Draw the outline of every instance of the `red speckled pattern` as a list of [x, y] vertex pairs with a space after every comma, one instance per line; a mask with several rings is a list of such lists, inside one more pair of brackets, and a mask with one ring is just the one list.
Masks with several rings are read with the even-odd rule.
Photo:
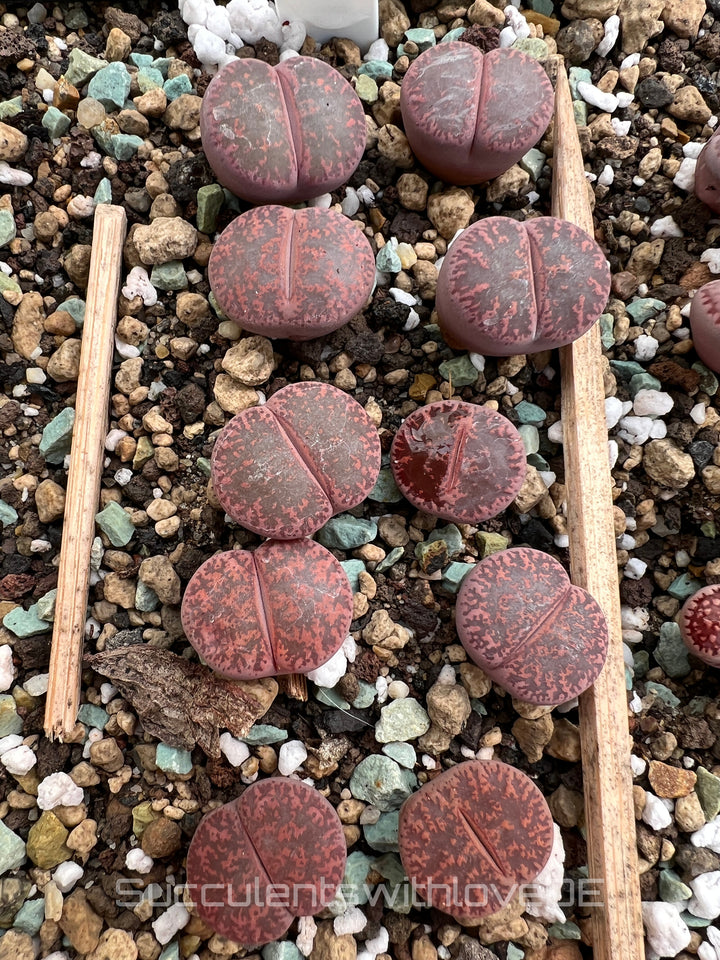
[[700, 589], [685, 602], [682, 609], [679, 624], [682, 638], [692, 654], [712, 666], [720, 667], [720, 584], [713, 584]]
[[457, 41], [432, 46], [413, 62], [402, 81], [401, 108], [405, 131], [414, 153], [427, 169], [450, 183], [469, 184], [486, 181], [506, 171], [536, 143], [550, 122], [553, 108], [553, 89], [545, 72], [535, 60], [518, 50], [496, 49], [484, 54], [468, 43]]
[[703, 363], [716, 372], [720, 371], [720, 280], [715, 280], [705, 284], [698, 290], [693, 298], [689, 317], [693, 342], [695, 348]]
[[447, 400], [429, 404], [411, 413], [397, 432], [391, 448], [391, 466], [398, 488], [413, 505], [426, 512], [450, 521], [472, 523], [495, 516], [512, 502], [523, 483], [526, 473], [525, 449], [517, 430], [504, 416], [487, 408], [455, 400]]
[[345, 323], [361, 310], [372, 290], [375, 274], [374, 257], [368, 240], [346, 217], [331, 210], [312, 208], [298, 210], [272, 205], [254, 209], [236, 218], [223, 232], [214, 245], [208, 267], [210, 285], [222, 310], [244, 330], [269, 337], [305, 340], [331, 332]]
[[329, 660], [346, 638], [352, 617], [352, 592], [345, 572], [333, 555], [319, 544], [309, 540], [266, 541], [254, 552], [239, 550], [217, 553], [200, 566], [191, 579], [184, 594], [181, 611], [183, 627], [190, 643], [215, 671], [233, 679], [253, 679], [291, 673], [307, 673]]
[[456, 626], [459, 638], [471, 658], [495, 681], [521, 700], [535, 704], [554, 705], [568, 701], [590, 687], [602, 668], [608, 648], [608, 631], [604, 614], [595, 599], [582, 588], [572, 585], [562, 565], [546, 553], [520, 546], [497, 553], [481, 561], [462, 583], [456, 605]]
[[456, 917], [479, 918], [500, 910], [503, 899], [512, 897], [515, 885], [533, 882], [547, 861], [553, 845], [552, 817], [543, 796], [527, 775], [500, 761], [468, 761], [451, 768], [429, 782], [407, 800], [400, 811], [399, 842], [400, 856], [407, 875], [417, 883], [419, 892], [434, 906]]
[[346, 846], [340, 820], [330, 803], [311, 786], [296, 780], [274, 778], [254, 783], [237, 799], [213, 811], [202, 820], [193, 837], [187, 856], [187, 881], [199, 914], [216, 932], [243, 945], [255, 946], [281, 938], [295, 917], [317, 914], [331, 901], [345, 873]]
[[360, 503], [375, 484], [380, 466], [380, 445], [376, 429], [361, 406], [341, 390], [326, 384], [307, 382], [288, 385], [277, 392], [265, 405], [251, 408], [238, 414], [223, 428], [213, 450], [211, 472], [215, 492], [225, 511], [246, 528], [267, 537], [287, 540], [310, 536], [334, 515]]
[[703, 148], [698, 158], [695, 172], [694, 189], [696, 196], [704, 203], [716, 212], [720, 212], [720, 135], [720, 130], [717, 130]]
[[329, 65], [315, 58], [296, 57], [282, 62], [275, 67], [256, 59], [240, 59], [225, 66], [210, 83], [202, 101], [200, 118], [202, 142], [206, 156], [218, 180], [237, 195], [254, 203], [292, 203], [312, 198], [335, 189], [347, 180], [360, 162], [366, 142], [366, 127], [362, 104], [349, 83]]
[[508, 356], [554, 348], [572, 342], [590, 328], [605, 306], [610, 289], [610, 272], [604, 255], [597, 243], [578, 227], [566, 221], [551, 217], [538, 218], [521, 223], [505, 217], [490, 217], [472, 225], [459, 236], [449, 249], [439, 273], [436, 304], [443, 337], [452, 345], [490, 356]]

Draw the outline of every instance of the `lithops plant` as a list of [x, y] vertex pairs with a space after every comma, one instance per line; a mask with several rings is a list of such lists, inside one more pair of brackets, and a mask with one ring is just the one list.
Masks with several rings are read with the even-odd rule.
[[399, 820], [399, 851], [406, 873], [429, 903], [459, 919], [477, 919], [497, 911], [511, 898], [519, 885], [532, 882], [542, 870], [550, 855], [553, 843], [552, 817], [542, 793], [525, 774], [500, 761], [468, 761], [452, 767], [422, 787], [403, 804]]
[[347, 218], [333, 211], [317, 208], [295, 210], [275, 205], [256, 208], [236, 218], [223, 232], [214, 245], [208, 267], [210, 285], [221, 309], [244, 330], [273, 338], [304, 340], [329, 333], [345, 323], [361, 310], [372, 290], [375, 276], [374, 256], [368, 240]]
[[526, 473], [525, 449], [517, 430], [504, 416], [485, 407], [454, 400], [446, 400], [427, 404], [411, 413], [398, 430], [391, 448], [391, 468], [400, 492], [418, 509], [453, 522], [474, 523], [495, 516], [512, 502], [523, 483]]
[[554, 705], [565, 702], [580, 694], [594, 682], [606, 658], [608, 643], [607, 623], [599, 605], [586, 590], [572, 585], [562, 565], [548, 554], [526, 547], [518, 547], [496, 553], [478, 563], [462, 583], [456, 605], [456, 626], [459, 638], [469, 655], [492, 679], [518, 699], [535, 704]]
[[439, 273], [436, 302], [441, 330], [449, 345], [492, 356], [509, 356], [555, 348], [572, 342], [593, 326], [605, 305], [610, 289], [610, 272], [605, 256], [596, 242], [574, 224], [550, 216], [520, 222], [504, 217], [490, 217], [471, 225], [451, 245]]
[[698, 355], [704, 364], [714, 371], [720, 371], [720, 280], [715, 280], [705, 284], [695, 293], [690, 310], [690, 323], [693, 342]]
[[711, 584], [699, 590], [686, 601], [682, 608], [679, 623], [681, 636], [691, 653], [711, 666], [720, 667], [720, 584]]
[[201, 821], [192, 839], [187, 856], [187, 881], [199, 915], [219, 934], [244, 946], [257, 946], [281, 937], [296, 917], [315, 915], [331, 902], [345, 872], [346, 846], [341, 823], [333, 807], [315, 788], [296, 779], [273, 778], [253, 783], [236, 799], [214, 810]]
[[720, 130], [717, 130], [704, 146], [698, 157], [695, 172], [694, 188], [696, 196], [714, 211], [720, 212], [720, 135]]
[[293, 57], [273, 67], [258, 59], [239, 59], [228, 64], [213, 78], [202, 100], [200, 119], [202, 143], [207, 158], [218, 180], [238, 196], [253, 203], [293, 203], [312, 198], [335, 189], [347, 180], [360, 162], [366, 142], [365, 118], [362, 104], [350, 84], [333, 68], [317, 58]]
[[380, 445], [376, 429], [361, 405], [335, 386], [315, 382], [303, 382], [283, 387], [264, 404], [241, 412], [226, 424], [216, 441], [211, 462], [211, 475], [215, 493], [226, 513], [246, 528], [263, 536], [287, 540], [310, 536], [331, 517], [360, 503], [376, 483], [380, 465]]
[[536, 60], [517, 50], [496, 49], [484, 54], [469, 43], [455, 41], [431, 47], [416, 59], [406, 73], [402, 83], [401, 106], [404, 129], [414, 153], [424, 166], [443, 180], [459, 185], [485, 182], [505, 172], [538, 141], [551, 119], [553, 107], [553, 90], [545, 72]]
[[347, 576], [340, 564], [331, 553], [319, 544], [309, 540], [279, 541], [268, 540], [254, 551], [236, 550], [217, 553], [202, 564], [192, 577], [184, 593], [181, 610], [182, 624], [189, 641], [205, 661], [220, 674], [235, 679], [253, 679], [292, 673], [306, 673], [327, 662], [340, 647], [348, 634], [352, 613], [352, 594]]

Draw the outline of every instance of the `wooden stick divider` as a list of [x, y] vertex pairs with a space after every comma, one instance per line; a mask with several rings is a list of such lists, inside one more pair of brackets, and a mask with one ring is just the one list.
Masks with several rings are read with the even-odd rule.
[[[573, 582], [589, 591], [601, 605], [608, 622], [610, 637], [608, 660], [594, 685], [580, 697], [580, 726], [589, 876], [596, 884], [598, 906], [593, 911], [593, 947], [595, 960], [643, 960], [644, 947], [630, 760], [630, 741], [620, 611], [619, 587], [613, 517], [612, 484], [609, 464], [599, 323], [582, 337], [561, 350], [562, 413], [571, 575]], [[552, 207], [554, 216], [569, 220], [593, 236], [594, 228], [583, 162], [566, 71], [563, 62], [559, 63], [556, 83]]]
[[44, 726], [48, 738], [67, 739], [75, 726], [80, 697], [82, 652], [87, 608], [91, 548], [95, 533], [95, 515], [98, 508], [108, 417], [115, 325], [127, 215], [122, 207], [102, 204], [96, 208], [77, 390], [63, 530]]

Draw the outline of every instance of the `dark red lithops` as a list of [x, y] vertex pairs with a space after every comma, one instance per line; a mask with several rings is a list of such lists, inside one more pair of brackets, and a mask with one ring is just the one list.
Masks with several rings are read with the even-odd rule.
[[714, 371], [720, 371], [720, 280], [715, 280], [703, 285], [696, 293], [693, 299], [690, 312], [690, 323], [693, 342], [697, 353], [704, 364]]
[[292, 673], [307, 673], [329, 660], [347, 637], [352, 614], [352, 594], [347, 576], [340, 564], [330, 552], [316, 542], [304, 539], [289, 541], [267, 541], [254, 551], [236, 550], [217, 553], [200, 566], [191, 579], [184, 594], [181, 611], [183, 627], [189, 641], [205, 661], [220, 674], [235, 679], [253, 679]]
[[505, 172], [539, 140], [551, 119], [553, 107], [553, 90], [545, 72], [536, 60], [517, 50], [496, 49], [485, 54], [470, 44], [458, 41], [440, 44], [425, 51], [413, 63], [402, 81], [401, 105], [404, 128], [413, 151], [426, 168], [442, 179], [455, 184], [481, 183]]
[[360, 503], [374, 486], [380, 468], [380, 445], [376, 429], [368, 416], [358, 403], [338, 388], [317, 382], [305, 382], [286, 386], [273, 395], [266, 404], [248, 409], [235, 416], [222, 430], [213, 449], [211, 472], [215, 493], [226, 513], [248, 529], [263, 536], [286, 540], [310, 536], [331, 517]]
[[375, 276], [374, 257], [368, 240], [347, 218], [331, 210], [312, 208], [296, 210], [274, 205], [256, 208], [236, 218], [214, 244], [208, 267], [210, 285], [223, 312], [247, 331], [273, 338], [304, 340], [326, 334], [338, 328], [361, 310], [371, 292]]
[[211, 812], [200, 822], [190, 845], [187, 858], [187, 883], [199, 915], [218, 933], [242, 945], [255, 946], [280, 938], [296, 917], [316, 914], [331, 902], [344, 874], [346, 858], [346, 846], [340, 820], [330, 803], [312, 787], [298, 780], [275, 778], [254, 783], [237, 799]]
[[547, 861], [553, 846], [553, 828], [551, 814], [542, 793], [525, 774], [500, 761], [469, 761], [457, 765], [429, 782], [407, 800], [401, 809], [399, 824], [399, 845], [401, 860], [409, 878], [415, 881], [419, 893], [435, 907], [459, 918], [480, 918], [498, 910], [513, 896], [519, 885], [533, 882]]
[[395, 436], [391, 450], [391, 467], [398, 487], [405, 497], [417, 508], [446, 520], [473, 523], [495, 516], [513, 501], [526, 476], [525, 448], [517, 431], [507, 418], [489, 408], [454, 400], [433, 402], [417, 409], [407, 417]]
[[681, 636], [688, 648], [696, 657], [713, 666], [720, 667], [720, 584], [713, 584], [700, 589], [686, 601], [682, 608], [679, 623]]
[[696, 164], [694, 186], [696, 196], [714, 211], [720, 212], [720, 130], [717, 130], [705, 145], [700, 153]]
[[348, 179], [359, 163], [366, 143], [365, 117], [361, 102], [345, 77], [317, 58], [295, 57], [273, 66], [256, 59], [240, 59], [226, 65], [210, 83], [202, 101], [200, 119], [202, 142], [206, 156], [218, 180], [238, 196], [254, 203], [290, 203], [308, 199], [335, 189]]
[[574, 224], [550, 216], [520, 222], [504, 217], [490, 217], [471, 225], [451, 245], [440, 270], [436, 301], [441, 329], [446, 340], [453, 346], [492, 356], [508, 356], [551, 349], [572, 342], [592, 326], [604, 307], [610, 290], [610, 274], [606, 258], [597, 243]]
[[496, 553], [481, 561], [465, 579], [459, 591], [456, 609], [456, 625], [459, 638], [471, 658], [495, 681], [521, 700], [535, 704], [554, 705], [571, 700], [592, 684], [602, 668], [607, 653], [608, 631], [604, 614], [595, 599], [585, 590], [572, 584], [560, 563], [545, 553], [525, 546]]

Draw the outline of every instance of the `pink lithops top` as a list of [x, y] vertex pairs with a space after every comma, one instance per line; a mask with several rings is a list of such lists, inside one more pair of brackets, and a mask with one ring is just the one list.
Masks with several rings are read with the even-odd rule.
[[720, 212], [720, 138], [717, 130], [703, 148], [698, 158], [695, 172], [694, 189], [696, 195], [699, 199], [716, 212]]
[[716, 372], [720, 372], [720, 280], [714, 280], [703, 285], [696, 293], [693, 299], [690, 312], [690, 323], [693, 342], [698, 355], [704, 364]]
[[248, 947], [261, 945], [281, 937], [296, 917], [315, 915], [331, 902], [344, 874], [346, 859], [346, 846], [341, 823], [332, 805], [313, 787], [300, 781], [278, 777], [253, 783], [236, 799], [216, 809], [203, 818], [194, 834], [187, 855], [187, 883], [199, 915], [219, 934]]
[[191, 579], [184, 594], [181, 611], [183, 627], [190, 643], [214, 670], [232, 679], [253, 679], [292, 673], [307, 673], [329, 660], [342, 644], [348, 634], [352, 613], [352, 594], [347, 576], [340, 564], [328, 550], [312, 540], [276, 541], [269, 540], [253, 552], [239, 550], [217, 553], [200, 566]]
[[518, 547], [496, 553], [478, 563], [462, 583], [456, 604], [456, 626], [459, 638], [471, 658], [495, 681], [521, 700], [535, 704], [554, 705], [568, 701], [590, 687], [602, 668], [608, 648], [608, 630], [604, 614], [595, 599], [585, 590], [572, 584], [560, 563], [547, 554], [527, 547]]
[[469, 43], [454, 41], [431, 47], [413, 62], [402, 81], [401, 108], [405, 131], [414, 153], [426, 168], [445, 181], [460, 185], [484, 182], [505, 172], [539, 140], [550, 121], [553, 109], [553, 89], [545, 72], [536, 60], [518, 50], [496, 49], [484, 54]]
[[353, 88], [336, 70], [319, 59], [295, 56], [273, 67], [257, 59], [240, 59], [227, 64], [210, 83], [202, 101], [200, 119], [202, 142], [207, 159], [219, 181], [238, 196], [253, 203], [292, 203], [312, 198], [335, 189], [347, 180], [360, 162], [366, 142], [366, 129], [363, 107]]
[[517, 431], [507, 418], [485, 407], [454, 400], [444, 400], [420, 407], [408, 416], [396, 434], [391, 449], [391, 468], [400, 492], [418, 509], [450, 521], [472, 523], [495, 516], [511, 503], [522, 486], [526, 473], [525, 449]]
[[369, 241], [346, 217], [333, 211], [317, 208], [295, 210], [275, 205], [256, 208], [236, 218], [223, 232], [214, 245], [208, 267], [210, 285], [223, 312], [247, 331], [273, 338], [304, 340], [323, 335], [336, 329], [360, 312], [372, 290], [375, 276], [375, 263]]
[[500, 761], [467, 761], [447, 770], [422, 787], [405, 802], [400, 812], [399, 829], [400, 856], [408, 877], [416, 882], [418, 891], [435, 907], [459, 918], [480, 918], [497, 911], [515, 894], [519, 885], [532, 882], [542, 870], [550, 855], [553, 843], [552, 817], [542, 793], [524, 773]]
[[682, 608], [679, 623], [682, 638], [689, 649], [696, 657], [713, 666], [720, 667], [720, 584], [713, 584], [700, 589], [686, 601]]
[[360, 405], [340, 389], [324, 383], [306, 382], [284, 386], [265, 404], [241, 412], [226, 424], [216, 441], [211, 462], [211, 475], [216, 495], [226, 513], [246, 528], [263, 536], [286, 540], [310, 536], [334, 515], [361, 503], [376, 482], [380, 466], [380, 444], [375, 426]]
[[555, 348], [572, 342], [589, 329], [604, 309], [610, 289], [610, 272], [605, 256], [596, 242], [573, 223], [551, 217], [541, 217], [520, 223], [507, 217], [491, 217], [475, 223], [465, 230], [450, 247], [439, 272], [436, 302], [441, 330], [449, 345], [492, 356], [509, 356]]

